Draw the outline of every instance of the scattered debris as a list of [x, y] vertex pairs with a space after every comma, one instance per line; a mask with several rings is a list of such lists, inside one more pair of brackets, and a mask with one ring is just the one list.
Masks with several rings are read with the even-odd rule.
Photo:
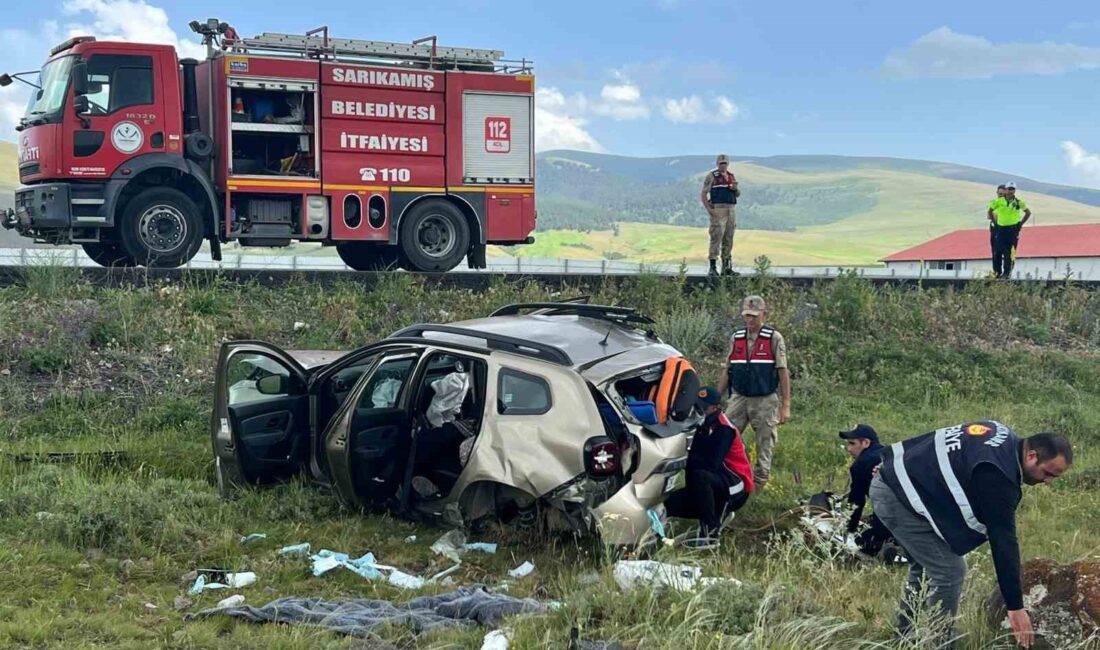
[[315, 577], [322, 575], [332, 569], [342, 566], [354, 572], [363, 577], [371, 580], [381, 578], [380, 565], [377, 565], [373, 553], [368, 553], [356, 559], [350, 559], [347, 554], [323, 549], [316, 554], [310, 557], [313, 562], [312, 572]]
[[231, 588], [241, 588], [254, 584], [256, 580], [256, 574], [252, 572], [242, 572], [238, 573], [224, 573], [225, 583], [217, 582], [207, 582], [207, 577], [205, 573], [198, 574], [193, 585], [187, 593], [192, 596], [197, 595], [206, 590], [211, 590]]
[[439, 537], [430, 547], [433, 553], [444, 556], [454, 561], [459, 561], [463, 546], [466, 542], [465, 534], [460, 529], [453, 529]]
[[135, 565], [135, 562], [131, 559], [125, 559], [120, 562], [119, 567], [120, 572], [127, 576], [130, 573]]
[[250, 544], [254, 542], [266, 539], [267, 535], [263, 533], [251, 533], [240, 538], [240, 542], [245, 545]]
[[145, 608], [150, 611], [158, 609], [158, 606], [155, 604], [150, 602], [146, 602], [144, 605]]
[[474, 542], [470, 542], [463, 545], [465, 551], [471, 551], [480, 552], [488, 554], [495, 554], [497, 550], [498, 546], [496, 543]]
[[289, 556], [307, 556], [310, 554], [311, 546], [309, 543], [302, 543], [300, 544], [285, 546], [278, 550], [278, 555]]
[[529, 561], [525, 561], [524, 563], [514, 569], [509, 571], [509, 575], [514, 578], [522, 578], [527, 576], [534, 572], [535, 568], [535, 565]]
[[237, 607], [245, 603], [245, 596], [237, 594], [219, 601], [215, 607], [218, 609]]
[[643, 583], [649, 585], [658, 590], [668, 587], [678, 591], [689, 591], [699, 588], [710, 588], [717, 585], [724, 584], [740, 587], [742, 583], [736, 579], [719, 577], [702, 577], [702, 570], [698, 567], [686, 565], [675, 565], [654, 561], [633, 561], [624, 560], [616, 562], [613, 571], [613, 577], [622, 591], [629, 591]]
[[416, 542], [417, 540], [417, 536], [415, 535], [411, 535], [407, 537], [404, 540], [406, 544], [411, 544]]
[[399, 604], [384, 600], [357, 599], [334, 601], [312, 598], [287, 597], [272, 601], [261, 607], [243, 606], [221, 606], [186, 615], [185, 620], [223, 615], [235, 617], [256, 623], [274, 622], [323, 628], [343, 634], [366, 637], [382, 626], [392, 624], [407, 625], [416, 633], [443, 628], [479, 625], [496, 628], [508, 617], [520, 614], [542, 614], [552, 609], [550, 604], [529, 598], [519, 599], [486, 591], [484, 585], [476, 585], [433, 596], [421, 596]]
[[441, 555], [457, 562], [464, 553], [470, 551], [480, 552], [488, 554], [495, 554], [498, 548], [496, 543], [476, 542], [465, 542], [465, 535], [460, 529], [454, 529], [444, 534], [432, 544], [431, 549], [434, 553]]
[[226, 575], [226, 585], [232, 588], [242, 588], [254, 584], [256, 581], [256, 574], [253, 572], [241, 572], [237, 573], [231, 573]]
[[47, 511], [41, 511], [36, 513], [36, 519], [39, 521], [44, 521], [53, 519], [56, 516], [52, 513]]
[[483, 639], [483, 644], [480, 650], [508, 650], [511, 637], [510, 632], [505, 630], [497, 629], [486, 634]]
[[[1036, 635], [1036, 642], [1033, 648], [1074, 648], [1085, 647], [1088, 641], [1100, 638], [1100, 562], [1082, 561], [1067, 565], [1061, 565], [1047, 559], [1034, 559], [1023, 564], [1021, 577], [1024, 594], [1024, 605], [1028, 609]], [[990, 620], [993, 625], [1008, 629], [1005, 605], [998, 589], [986, 602]]]
[[306, 322], [296, 321], [293, 325], [293, 331], [300, 331], [308, 328], [309, 326]]

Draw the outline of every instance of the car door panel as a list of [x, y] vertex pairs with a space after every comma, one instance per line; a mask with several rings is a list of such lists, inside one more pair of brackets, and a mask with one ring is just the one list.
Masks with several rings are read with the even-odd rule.
[[[211, 422], [211, 436], [220, 491], [224, 494], [244, 485], [269, 483], [289, 479], [306, 466], [309, 454], [309, 401], [306, 389], [307, 372], [287, 353], [272, 345], [256, 341], [237, 341], [223, 344], [218, 357], [215, 375], [215, 402]], [[261, 392], [261, 379], [273, 374], [283, 377], [271, 395]]]
[[240, 442], [246, 452], [254, 458], [260, 460], [274, 460], [291, 458], [308, 449], [299, 443], [300, 437], [295, 434], [305, 419], [308, 403], [304, 395], [288, 398], [282, 398], [269, 403], [229, 407], [230, 419], [239, 434]]
[[333, 418], [323, 436], [325, 452], [336, 492], [348, 506], [373, 509], [391, 496], [406, 459], [409, 442], [408, 385], [422, 350], [417, 346], [404, 346], [399, 349], [385, 352], [362, 374], [345, 402]]

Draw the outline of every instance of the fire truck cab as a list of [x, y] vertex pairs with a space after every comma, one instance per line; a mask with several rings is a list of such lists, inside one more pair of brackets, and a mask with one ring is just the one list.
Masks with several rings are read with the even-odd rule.
[[221, 259], [220, 244], [279, 247], [298, 241], [334, 246], [345, 263], [358, 271], [396, 266], [418, 271], [448, 271], [466, 258], [471, 268], [485, 267], [485, 245], [530, 243], [535, 225], [533, 109], [534, 82], [529, 61], [507, 62], [500, 51], [436, 47], [435, 36], [410, 44], [331, 38], [326, 27], [302, 35], [268, 34], [243, 39], [228, 25], [213, 19], [190, 24], [208, 46], [205, 60], [179, 59], [171, 46], [97, 41], [92, 37], [75, 37], [53, 48], [18, 130], [20, 188], [3, 224], [39, 241], [56, 244], [80, 243], [91, 258], [102, 265], [175, 267], [188, 262], [207, 241], [213, 260]]

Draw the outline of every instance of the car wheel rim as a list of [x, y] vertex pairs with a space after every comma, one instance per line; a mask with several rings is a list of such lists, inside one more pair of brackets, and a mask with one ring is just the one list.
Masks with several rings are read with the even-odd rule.
[[155, 205], [146, 210], [139, 219], [138, 230], [141, 241], [149, 250], [158, 253], [168, 253], [177, 250], [188, 236], [188, 229], [187, 222], [184, 216], [177, 208], [167, 205]]
[[434, 214], [425, 218], [418, 226], [416, 238], [418, 247], [425, 256], [434, 259], [446, 258], [455, 248], [457, 234], [451, 221], [442, 215]]

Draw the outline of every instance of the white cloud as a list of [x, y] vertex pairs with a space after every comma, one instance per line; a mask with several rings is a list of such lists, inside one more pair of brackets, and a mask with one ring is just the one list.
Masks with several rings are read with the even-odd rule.
[[63, 11], [78, 21], [66, 25], [69, 34], [91, 33], [101, 40], [116, 40], [174, 45], [180, 58], [191, 57], [203, 59], [206, 49], [194, 38], [183, 39], [170, 27], [166, 11], [143, 0], [66, 0], [63, 4]]
[[1100, 47], [1090, 47], [1067, 43], [1044, 42], [1034, 43], [1017, 42], [995, 43], [983, 37], [958, 33], [945, 26], [925, 34], [906, 47], [890, 52], [882, 66], [881, 73], [889, 78], [943, 78], [972, 79], [1011, 75], [1054, 75], [1076, 70], [1089, 70], [1100, 69]]
[[535, 147], [537, 151], [556, 149], [569, 149], [600, 152], [606, 151], [603, 147], [585, 128], [587, 122], [583, 115], [587, 107], [587, 101], [580, 93], [568, 96], [555, 87], [544, 87], [536, 90], [535, 127]]
[[646, 119], [650, 116], [650, 109], [643, 100], [640, 88], [636, 84], [622, 77], [619, 83], [603, 85], [600, 95], [600, 100], [592, 103], [592, 112], [597, 115], [609, 117], [618, 121], [624, 121]]
[[1064, 159], [1072, 174], [1078, 181], [1096, 188], [1100, 188], [1100, 154], [1090, 153], [1076, 142], [1067, 140], [1061, 143]]
[[[175, 46], [180, 57], [205, 58], [205, 50], [195, 37], [182, 38], [171, 28], [166, 10], [142, 0], [65, 0], [62, 5], [62, 16], [58, 19], [49, 19], [30, 29], [0, 29], [0, 48], [5, 53], [3, 67], [5, 73], [39, 68], [47, 58], [49, 49], [72, 35], [94, 35], [99, 40], [110, 40], [167, 44]], [[15, 135], [14, 127], [23, 113], [30, 91], [26, 85], [16, 82], [10, 86], [0, 89], [0, 138], [13, 139]]]
[[678, 99], [665, 99], [662, 108], [662, 113], [670, 122], [690, 124], [705, 122], [727, 123], [737, 118], [740, 113], [740, 108], [726, 96], [722, 95], [705, 99], [696, 94]]

